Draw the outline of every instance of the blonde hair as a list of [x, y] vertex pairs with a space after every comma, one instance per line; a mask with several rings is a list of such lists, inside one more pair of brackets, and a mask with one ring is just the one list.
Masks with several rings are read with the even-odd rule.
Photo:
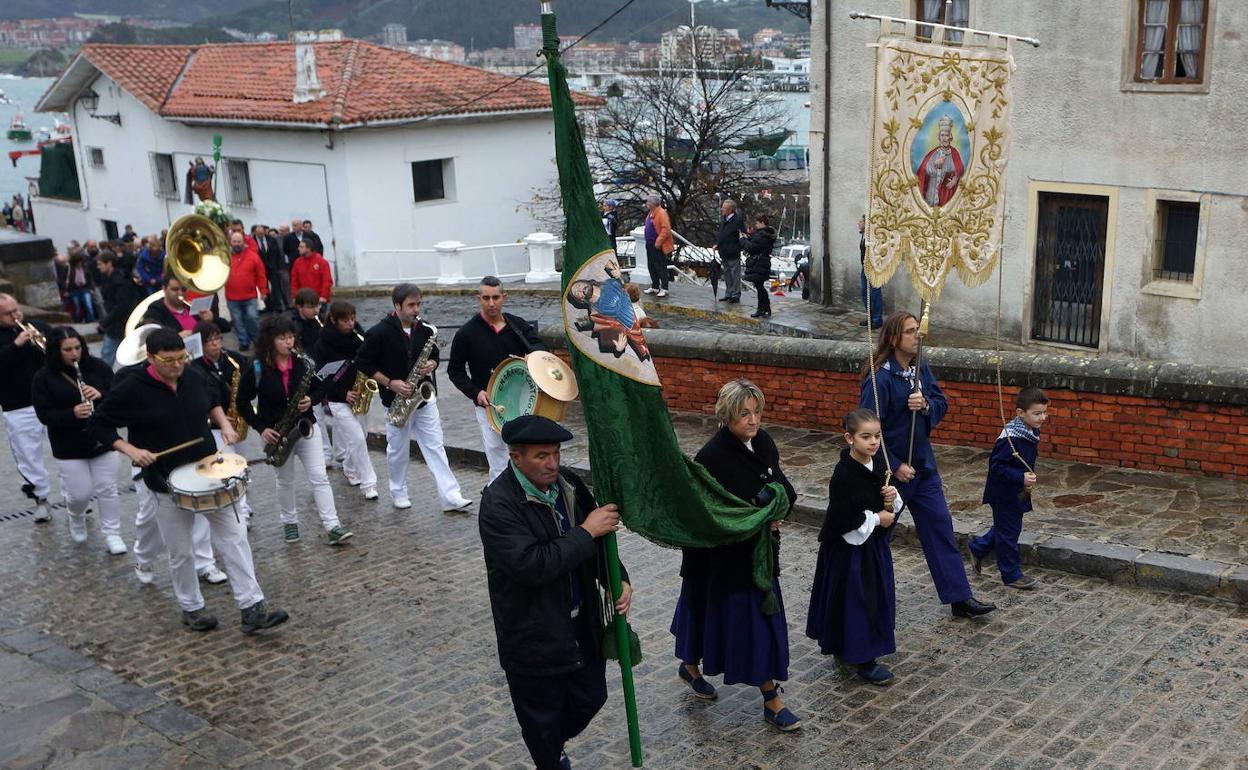
[[739, 378], [725, 383], [719, 391], [715, 405], [714, 412], [721, 425], [727, 425], [740, 416], [744, 409], [745, 402], [752, 398], [756, 400], [759, 413], [763, 411], [765, 404], [765, 398], [760, 388], [746, 378]]

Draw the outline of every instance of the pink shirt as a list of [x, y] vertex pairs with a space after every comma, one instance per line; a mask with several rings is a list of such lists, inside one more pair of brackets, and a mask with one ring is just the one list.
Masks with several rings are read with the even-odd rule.
[[175, 393], [176, 393], [176, 388], [172, 386], [161, 378], [152, 364], [148, 364], [146, 371], [151, 377]]
[[293, 369], [294, 357], [288, 358], [284, 368], [281, 363], [275, 363], [276, 368], [281, 376], [284, 390], [289, 396], [290, 375]]

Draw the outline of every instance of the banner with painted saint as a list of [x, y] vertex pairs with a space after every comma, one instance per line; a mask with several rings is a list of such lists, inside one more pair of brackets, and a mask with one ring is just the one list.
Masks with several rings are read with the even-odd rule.
[[1010, 141], [1011, 77], [1015, 65], [1006, 40], [992, 36], [984, 47], [947, 46], [887, 35], [879, 39], [871, 133], [865, 271], [872, 286], [882, 286], [904, 264], [918, 295], [929, 303], [937, 298], [951, 269], [957, 271], [963, 283], [974, 288], [988, 279], [999, 260], [1004, 216], [1004, 178]]

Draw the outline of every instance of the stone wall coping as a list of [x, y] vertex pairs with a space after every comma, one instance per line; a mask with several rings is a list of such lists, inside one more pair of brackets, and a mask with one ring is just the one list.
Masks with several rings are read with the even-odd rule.
[[[1231, 406], [1248, 405], [1248, 367], [1215, 367], [1156, 362], [1106, 356], [1093, 358], [1044, 352], [1033, 353], [1001, 352], [1001, 382], [1008, 387], [1034, 386], [1083, 392]], [[658, 357], [697, 359], [723, 363], [765, 365], [786, 368], [857, 374], [865, 362], [865, 342], [744, 334], [650, 329], [645, 335], [652, 353]], [[987, 384], [996, 384], [996, 351], [959, 348], [929, 348], [925, 352], [931, 365], [942, 380]], [[538, 333], [554, 349], [567, 347], [562, 328], [543, 328]]]

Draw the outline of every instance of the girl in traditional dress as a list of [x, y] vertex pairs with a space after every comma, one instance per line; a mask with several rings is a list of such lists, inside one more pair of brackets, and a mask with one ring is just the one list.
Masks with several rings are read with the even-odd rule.
[[881, 424], [875, 413], [864, 408], [851, 411], [844, 420], [846, 446], [829, 483], [829, 505], [819, 537], [821, 543], [811, 593], [806, 635], [818, 641], [822, 653], [835, 655], [843, 663], [856, 667], [859, 678], [878, 686], [891, 683], [895, 676], [876, 659], [895, 652], [895, 586], [890, 541], [894, 521], [903, 504], [894, 487], [885, 484], [885, 464], [876, 457], [881, 441]]
[[[676, 636], [675, 653], [682, 662], [677, 673], [699, 698], [712, 700], [718, 697], [713, 686], [702, 676], [723, 674], [725, 684], [743, 683], [761, 688], [764, 721], [785, 732], [801, 727], [801, 720], [783, 704], [777, 682], [787, 679], [789, 660], [787, 628], [778, 575], [779, 534], [777, 521], [773, 526], [773, 590], [779, 611], [768, 615], [762, 610], [766, 593], [754, 584], [752, 574], [754, 539], [711, 549], [684, 549], [681, 571], [683, 581], [670, 631]], [[722, 386], [714, 409], [722, 427], [694, 457], [723, 487], [736, 496], [761, 507], [771, 500], [766, 484], [778, 481], [785, 489], [791, 506], [797, 495], [781, 469], [776, 444], [760, 426], [764, 400], [761, 390], [749, 380], [739, 379]]]
[[32, 383], [32, 398], [37, 418], [48, 428], [48, 436], [67, 504], [70, 535], [75, 544], [87, 541], [85, 514], [91, 498], [96, 498], [99, 511], [100, 529], [109, 552], [114, 555], [126, 554], [127, 548], [121, 537], [120, 523], [121, 513], [117, 487], [118, 453], [99, 442], [88, 426], [95, 404], [108, 391], [112, 381], [112, 368], [90, 354], [80, 334], [70, 326], [55, 328], [46, 340], [46, 365], [35, 373]]

